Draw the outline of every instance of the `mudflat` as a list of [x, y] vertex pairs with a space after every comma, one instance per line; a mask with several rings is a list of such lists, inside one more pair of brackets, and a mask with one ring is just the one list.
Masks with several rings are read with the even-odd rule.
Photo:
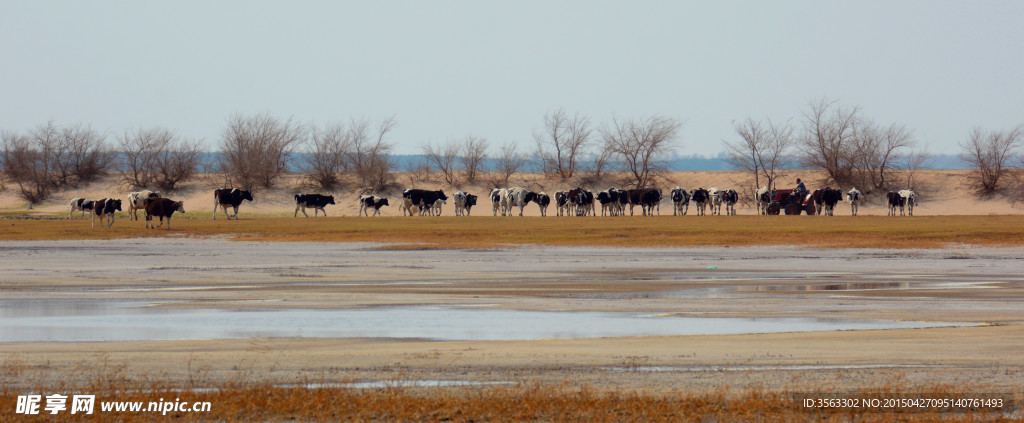
[[569, 337], [516, 340], [436, 340], [419, 337], [264, 337], [255, 322], [252, 336], [197, 339], [185, 336], [124, 341], [67, 342], [59, 339], [0, 343], [6, 366], [19, 369], [18, 373], [3, 372], [6, 386], [34, 386], [57, 380], [86, 382], [102, 369], [134, 379], [197, 385], [236, 381], [263, 381], [277, 384], [375, 382], [586, 384], [601, 391], [701, 391], [720, 388], [792, 391], [850, 390], [862, 387], [951, 385], [972, 392], [1018, 392], [1024, 369], [1024, 260], [1021, 248], [855, 249], [816, 249], [779, 246], [638, 248], [531, 246], [471, 249], [405, 249], [382, 243], [246, 242], [210, 239], [138, 238], [109, 240], [0, 241], [0, 310], [11, 318], [27, 309], [41, 317], [83, 304], [181, 312], [192, 310], [394, 310], [423, 309], [640, 313], [660, 318], [743, 318], [870, 319], [945, 324], [941, 327], [688, 335]]

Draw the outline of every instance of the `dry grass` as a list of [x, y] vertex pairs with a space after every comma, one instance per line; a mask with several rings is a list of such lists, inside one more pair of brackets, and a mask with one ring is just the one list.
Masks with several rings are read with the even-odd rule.
[[577, 246], [629, 246], [634, 247], [788, 245], [831, 248], [858, 247], [903, 248], [931, 248], [962, 244], [984, 246], [1024, 246], [1024, 216], [937, 216], [903, 217], [863, 216], [856, 217], [760, 216], [708, 217], [684, 216], [594, 218], [524, 217], [501, 218], [487, 217], [362, 217], [297, 218], [285, 217], [248, 217], [237, 221], [211, 220], [206, 212], [174, 218], [172, 231], [144, 229], [144, 223], [118, 219], [112, 229], [91, 228], [88, 220], [47, 220], [27, 219], [23, 216], [0, 218], [0, 240], [109, 239], [140, 237], [224, 237], [237, 240], [339, 242], [361, 241], [401, 244], [400, 249], [475, 248], [531, 244]]
[[[696, 394], [683, 393], [653, 394], [598, 392], [587, 387], [551, 386], [527, 386], [472, 388], [390, 388], [372, 389], [277, 387], [270, 385], [226, 384], [215, 388], [195, 391], [161, 385], [127, 382], [119, 378], [103, 377], [90, 385], [76, 389], [68, 387], [39, 389], [37, 393], [96, 394], [96, 410], [92, 416], [72, 415], [65, 411], [59, 415], [61, 421], [318, 421], [584, 421], [589, 422], [624, 421], [719, 422], [730, 421], [857, 421], [874, 422], [919, 421], [1013, 421], [1013, 408], [1009, 407], [1001, 413], [986, 412], [940, 413], [917, 411], [891, 413], [863, 410], [844, 412], [808, 410], [791, 394], [783, 392], [757, 391], [736, 394], [725, 390]], [[100, 401], [139, 401], [145, 403], [159, 399], [212, 403], [209, 412], [135, 413], [99, 412]], [[55, 416], [44, 414], [34, 416], [16, 415], [12, 412], [17, 394], [4, 388], [0, 393], [0, 400], [5, 406], [0, 415], [0, 422], [53, 421]], [[947, 386], [914, 391], [954, 396], [956, 392]], [[904, 391], [887, 386], [860, 393], [883, 393], [887, 396]]]

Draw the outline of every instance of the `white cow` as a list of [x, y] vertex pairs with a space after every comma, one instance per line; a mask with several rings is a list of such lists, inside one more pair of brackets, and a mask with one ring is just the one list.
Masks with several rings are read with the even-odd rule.
[[519, 207], [519, 216], [523, 216], [523, 212], [526, 205], [532, 201], [536, 194], [533, 192], [521, 187], [515, 187], [507, 190], [508, 207], [509, 213], [510, 215], [512, 211], [512, 207]]
[[711, 187], [708, 191], [710, 207], [713, 215], [721, 215], [721, 207], [724, 202], [723, 195], [723, 191], [722, 191], [715, 187]]
[[855, 186], [847, 192], [847, 200], [850, 204], [851, 208], [851, 213], [854, 217], [857, 215], [862, 194]]
[[767, 186], [762, 186], [756, 190], [755, 199], [756, 207], [757, 205], [758, 214], [763, 215], [767, 215], [767, 208], [771, 201], [771, 195], [770, 191]]
[[155, 198], [160, 197], [160, 193], [150, 190], [144, 190], [136, 192], [130, 192], [128, 195], [128, 209], [130, 220], [138, 220], [137, 210], [145, 210], [145, 199], [150, 198]]
[[904, 214], [903, 205], [905, 205], [907, 210], [907, 215], [913, 216], [913, 209], [917, 202], [917, 194], [913, 191], [908, 189], [897, 191], [902, 200], [900, 214], [902, 215]]

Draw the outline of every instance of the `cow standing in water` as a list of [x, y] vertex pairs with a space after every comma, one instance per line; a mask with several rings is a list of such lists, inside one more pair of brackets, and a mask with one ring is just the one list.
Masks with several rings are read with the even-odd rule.
[[[237, 221], [238, 208], [242, 201], [254, 201], [251, 192], [247, 190], [233, 189], [218, 189], [214, 191], [215, 207], [213, 213], [213, 220], [216, 220], [216, 211], [218, 207], [222, 207], [227, 218], [231, 220], [232, 216]], [[234, 211], [233, 215], [229, 216], [227, 212], [227, 207], [232, 207]]]

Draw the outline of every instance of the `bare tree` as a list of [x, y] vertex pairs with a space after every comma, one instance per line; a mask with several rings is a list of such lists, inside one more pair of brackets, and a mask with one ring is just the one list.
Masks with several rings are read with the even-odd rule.
[[157, 188], [164, 191], [171, 191], [178, 188], [178, 184], [192, 178], [197, 175], [202, 153], [201, 142], [184, 140], [170, 130], [162, 128], [141, 128], [133, 131], [128, 130], [120, 140], [121, 166], [121, 175], [124, 182], [133, 188]]
[[830, 100], [824, 98], [810, 104], [810, 110], [804, 114], [805, 121], [803, 137], [798, 145], [802, 151], [804, 163], [811, 167], [825, 170], [830, 178], [838, 183], [846, 183], [852, 179], [854, 165], [852, 157], [855, 152], [854, 140], [856, 136], [859, 122], [859, 108], [845, 108]]
[[491, 181], [492, 185], [497, 188], [500, 187], [508, 187], [511, 176], [518, 172], [527, 162], [526, 156], [516, 151], [517, 147], [515, 143], [508, 143], [502, 146], [499, 154], [495, 163], [497, 178]]
[[648, 187], [666, 170], [664, 159], [671, 151], [675, 143], [680, 123], [674, 119], [660, 116], [654, 116], [640, 120], [629, 120], [622, 122], [614, 120], [611, 128], [606, 128], [602, 132], [605, 143], [614, 154], [621, 159], [634, 184], [638, 188]]
[[275, 182], [287, 169], [287, 161], [294, 148], [304, 138], [304, 130], [299, 124], [293, 123], [292, 118], [282, 121], [268, 114], [264, 113], [251, 116], [235, 115], [228, 119], [228, 125], [222, 133], [221, 150], [222, 157], [221, 166], [232, 184], [244, 189], [273, 187]]
[[482, 170], [482, 166], [487, 157], [488, 141], [484, 138], [472, 136], [467, 136], [464, 142], [463, 151], [461, 161], [467, 182], [472, 183], [476, 181], [478, 173]]
[[424, 153], [429, 163], [439, 171], [440, 171], [445, 182], [449, 185], [453, 185], [456, 181], [455, 168], [461, 146], [455, 141], [448, 141], [447, 143], [437, 146], [428, 143], [422, 147]]
[[353, 120], [349, 128], [352, 147], [346, 158], [346, 169], [353, 174], [360, 185], [365, 189], [372, 191], [383, 191], [392, 181], [392, 165], [390, 157], [390, 153], [393, 146], [386, 141], [387, 135], [398, 125], [393, 117], [383, 120], [377, 127], [376, 137], [371, 138], [369, 121], [365, 119], [357, 121]]
[[350, 154], [354, 144], [352, 137], [352, 132], [341, 123], [332, 123], [322, 128], [311, 125], [310, 130], [310, 137], [305, 165], [308, 179], [316, 186], [327, 190], [335, 189], [341, 182], [341, 175], [346, 167], [346, 157]]
[[851, 159], [853, 166], [853, 173], [848, 181], [838, 181], [853, 183], [862, 189], [869, 188], [880, 190], [889, 189], [897, 181], [892, 173], [897, 167], [898, 162], [903, 159], [904, 151], [914, 145], [911, 131], [901, 124], [892, 124], [888, 126], [882, 126], [869, 122], [862, 122], [854, 140], [854, 147]]
[[66, 185], [76, 186], [82, 183], [92, 182], [102, 175], [112, 160], [113, 156], [105, 141], [106, 137], [93, 129], [88, 125], [77, 124], [64, 127], [61, 131], [63, 148], [68, 154], [60, 161], [68, 165], [65, 166], [76, 179], [71, 183]]
[[1003, 181], [1011, 172], [1012, 159], [1019, 156], [1024, 134], [1024, 124], [1009, 131], [995, 131], [987, 132], [981, 128], [974, 128], [967, 141], [961, 143], [962, 152], [960, 158], [969, 164], [971, 171], [968, 176], [969, 181], [978, 191], [979, 195], [988, 196], [993, 194], [1000, 188]]
[[544, 126], [542, 130], [534, 132], [538, 156], [542, 162], [545, 173], [558, 176], [565, 180], [571, 178], [578, 169], [580, 158], [585, 151], [590, 141], [591, 130], [589, 119], [578, 114], [570, 117], [564, 110], [560, 109], [546, 115], [544, 119]]
[[918, 171], [921, 170], [932, 156], [925, 147], [920, 149], [915, 149], [901, 157], [899, 167], [905, 170], [905, 181], [903, 185], [912, 190], [918, 191], [922, 188], [918, 180], [914, 179]]
[[53, 158], [52, 144], [34, 142], [33, 138], [20, 135], [14, 132], [3, 131], [0, 135], [3, 143], [3, 150], [0, 162], [8, 179], [17, 184], [19, 191], [19, 196], [32, 204], [37, 204], [47, 199], [52, 193], [57, 185], [51, 173], [51, 162]]
[[761, 187], [762, 178], [769, 189], [774, 188], [775, 181], [779, 178], [784, 177], [785, 162], [794, 142], [792, 135], [793, 129], [788, 125], [776, 125], [770, 120], [765, 123], [749, 118], [743, 122], [734, 122], [734, 128], [737, 134], [741, 137], [741, 141], [730, 142], [723, 141], [727, 148], [727, 159], [734, 167], [751, 173], [754, 178], [754, 189]]

